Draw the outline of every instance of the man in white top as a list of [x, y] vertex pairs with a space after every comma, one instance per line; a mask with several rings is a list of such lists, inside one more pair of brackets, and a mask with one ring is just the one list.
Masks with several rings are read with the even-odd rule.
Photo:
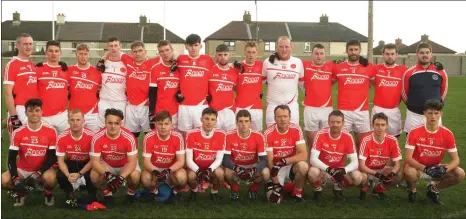
[[126, 87], [126, 80], [127, 70], [124, 64], [120, 59], [121, 45], [119, 37], [110, 37], [107, 41], [108, 53], [108, 57], [105, 61], [100, 59], [98, 65], [97, 63], [97, 68], [103, 68], [102, 63], [104, 63], [105, 70], [102, 74], [102, 85], [99, 96], [100, 99], [98, 105], [99, 127], [104, 127], [104, 116], [106, 109], [111, 108], [119, 109], [123, 112], [125, 112], [127, 102]]
[[269, 126], [274, 123], [274, 115], [273, 111], [277, 105], [285, 104], [289, 106], [291, 110], [291, 122], [299, 124], [299, 105], [297, 101], [298, 99], [298, 83], [303, 83], [304, 71], [302, 61], [298, 58], [291, 56], [292, 51], [291, 40], [286, 36], [280, 36], [277, 41], [277, 52], [273, 54], [267, 59], [264, 61], [262, 73], [263, 81], [267, 83], [267, 100], [266, 121], [266, 125]]

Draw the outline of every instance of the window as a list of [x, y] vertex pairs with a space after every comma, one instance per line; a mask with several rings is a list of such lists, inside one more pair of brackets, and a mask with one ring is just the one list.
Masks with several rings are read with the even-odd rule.
[[72, 52], [76, 52], [76, 49], [78, 45], [78, 43], [74, 42], [72, 44], [72, 48], [71, 52], [74, 53]]
[[315, 44], [316, 43], [306, 42], [305, 41], [304, 47], [304, 51], [307, 52], [312, 52], [312, 49]]
[[45, 53], [46, 47], [46, 42], [36, 42], [36, 47], [35, 51], [38, 52], [44, 51]]
[[235, 49], [235, 42], [233, 41], [224, 41], [224, 44], [227, 45], [230, 51], [234, 51]]
[[9, 51], [15, 51], [16, 47], [15, 49], [15, 44], [17, 43], [13, 42], [10, 42]]
[[264, 50], [267, 51], [271, 52], [275, 52], [275, 42], [265, 42], [264, 48], [265, 46]]

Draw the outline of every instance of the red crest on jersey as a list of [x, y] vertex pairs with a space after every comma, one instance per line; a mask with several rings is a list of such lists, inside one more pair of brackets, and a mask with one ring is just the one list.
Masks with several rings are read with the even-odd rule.
[[121, 72], [126, 72], [126, 68], [122, 67], [120, 69]]
[[296, 64], [291, 64], [290, 67], [294, 69], [296, 68]]

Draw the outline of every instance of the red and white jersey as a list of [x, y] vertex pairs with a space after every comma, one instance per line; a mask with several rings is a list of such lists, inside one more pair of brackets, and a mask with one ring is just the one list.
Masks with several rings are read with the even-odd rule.
[[283, 134], [279, 132], [275, 124], [271, 125], [264, 131], [264, 135], [267, 146], [266, 151], [273, 151], [274, 162], [278, 162], [280, 159], [290, 157], [295, 155], [297, 151], [296, 146], [300, 144], [305, 144], [305, 142], [301, 128], [298, 124], [291, 123], [287, 131]]
[[137, 155], [138, 151], [137, 142], [132, 133], [128, 129], [121, 127], [120, 134], [115, 138], [110, 138], [107, 134], [107, 128], [102, 129], [94, 134], [91, 145], [90, 156], [101, 156], [101, 159], [111, 167], [116, 167], [116, 168], [125, 166], [128, 163], [127, 156]]
[[11, 150], [18, 150], [19, 158], [17, 165], [17, 167], [25, 171], [36, 171], [42, 166], [45, 161], [47, 157], [47, 150], [56, 150], [56, 145], [57, 133], [55, 129], [49, 126], [44, 123], [43, 122], [38, 130], [31, 130], [28, 125], [24, 125], [16, 130], [12, 133], [12, 138], [13, 140], [9, 148]]
[[93, 113], [97, 113], [98, 111], [97, 103], [98, 103], [97, 93], [101, 83], [102, 78], [100, 73], [94, 66], [90, 66], [86, 69], [80, 69], [77, 65], [73, 65], [68, 68], [68, 72], [70, 73], [70, 81], [69, 79], [71, 97], [68, 109], [80, 109], [84, 114]]
[[241, 63], [244, 67], [245, 70], [244, 73], [238, 75], [238, 81], [236, 87], [236, 106], [240, 108], [262, 109], [262, 101], [260, 98], [260, 94], [262, 91], [262, 69], [263, 65], [262, 61], [256, 60], [253, 65], [249, 65], [243, 61]]
[[193, 149], [193, 160], [195, 164], [197, 164], [200, 169], [203, 170], [207, 169], [214, 161], [216, 159], [216, 155], [218, 151], [225, 151], [225, 143], [226, 135], [224, 131], [220, 129], [214, 129], [210, 136], [206, 136], [204, 132], [201, 127], [197, 127], [187, 133], [186, 142], [186, 149]]
[[402, 82], [402, 77], [404, 73], [407, 69], [405, 66], [396, 65], [392, 67], [388, 67], [384, 64], [380, 64], [376, 66], [375, 84], [374, 105], [380, 107], [390, 109], [397, 108], [401, 100]]
[[142, 63], [138, 65], [133, 58], [128, 55], [123, 53], [121, 57], [122, 62], [126, 65], [128, 71], [127, 73], [126, 86], [128, 102], [132, 105], [138, 106], [139, 105], [149, 105], [148, 100], [150, 79], [151, 70], [154, 65], [160, 62], [160, 58], [158, 57], [151, 59], [147, 59]]
[[178, 110], [179, 104], [175, 98], [176, 94], [180, 88], [180, 75], [178, 70], [170, 74], [170, 67], [161, 62], [157, 64], [152, 68], [151, 72], [151, 76], [150, 87], [157, 87], [157, 97], [155, 109], [155, 114], [166, 109], [172, 116], [177, 114]]
[[359, 64], [353, 65], [346, 61], [335, 65], [333, 72], [333, 79], [338, 81], [338, 110], [360, 111], [364, 111], [368, 110], [369, 86], [369, 81], [374, 79], [375, 75], [375, 67], [370, 63], [366, 68]]
[[127, 69], [123, 62], [119, 60], [115, 61], [110, 60], [106, 59], [105, 62], [105, 72], [101, 73], [102, 79], [102, 86], [99, 94], [99, 98], [104, 100], [113, 101], [127, 101], [126, 90], [126, 81]]
[[190, 106], [194, 106], [202, 104], [206, 104], [205, 98], [208, 93], [208, 80], [210, 77], [210, 70], [215, 64], [211, 57], [207, 55], [200, 55], [198, 58], [194, 59], [186, 55], [179, 55], [177, 59], [177, 64], [180, 74], [180, 87], [182, 94], [185, 98], [182, 104]]
[[263, 135], [259, 132], [254, 131], [250, 129], [250, 135], [244, 139], [240, 137], [237, 128], [227, 133], [226, 139], [226, 143], [225, 154], [231, 154], [231, 159], [235, 164], [240, 165], [246, 166], [251, 165], [258, 163], [258, 156], [266, 156], [266, 148], [265, 139]]
[[298, 97], [298, 83], [303, 81], [304, 77], [304, 70], [302, 61], [298, 58], [291, 56], [289, 60], [284, 61], [280, 60], [275, 60], [274, 64], [270, 63], [267, 58], [263, 63], [263, 69], [262, 73], [263, 79], [267, 81], [267, 103], [272, 104], [280, 105], [281, 104], [289, 104], [297, 101]]
[[42, 116], [46, 117], [56, 115], [66, 110], [68, 102], [69, 80], [70, 78], [69, 71], [62, 71], [61, 66], [51, 66], [46, 63], [43, 63], [43, 66], [36, 68], [37, 72], [38, 87], [39, 97], [43, 102], [42, 110], [43, 112]]
[[212, 97], [212, 102], [208, 105], [218, 111], [222, 110], [226, 108], [230, 108], [234, 110], [235, 99], [234, 94], [234, 90], [237, 83], [238, 77], [238, 70], [232, 66], [228, 66], [228, 69], [221, 69], [217, 64], [211, 68], [211, 74], [209, 80], [209, 93]]
[[450, 130], [443, 126], [439, 126], [438, 130], [434, 132], [431, 132], [426, 129], [425, 125], [421, 125], [411, 130], [408, 135], [406, 144], [405, 148], [414, 150], [413, 155], [413, 159], [422, 164], [428, 166], [440, 164], [444, 156], [446, 151], [451, 152], [456, 152], [457, 150], [454, 135]]
[[177, 160], [176, 155], [185, 155], [184, 141], [182, 135], [178, 131], [172, 130], [168, 138], [164, 140], [160, 139], [158, 135], [157, 130], [153, 130], [148, 133], [144, 136], [143, 147], [143, 157], [151, 158], [151, 161], [154, 166], [158, 168], [168, 168], [174, 164]]
[[27, 100], [38, 97], [37, 80], [36, 72], [36, 68], [33, 62], [29, 60], [22, 60], [17, 57], [13, 57], [6, 65], [4, 71], [4, 75], [3, 84], [8, 84], [13, 85], [14, 103], [16, 105], [24, 105]]
[[90, 161], [89, 153], [91, 148], [91, 142], [93, 137], [93, 133], [91, 130], [84, 128], [81, 136], [76, 140], [71, 134], [71, 130], [67, 129], [61, 133], [58, 137], [57, 144], [56, 156], [65, 156], [65, 159], [82, 162], [83, 161]]
[[337, 139], [333, 139], [330, 135], [330, 131], [329, 128], [324, 128], [319, 131], [316, 135], [312, 148], [311, 154], [313, 150], [320, 152], [319, 159], [325, 164], [333, 168], [340, 168], [345, 166], [345, 159], [346, 155], [350, 154], [357, 153], [355, 147], [353, 139], [350, 133], [342, 131], [340, 135]]
[[383, 169], [390, 160], [394, 161], [398, 161], [402, 159], [402, 157], [398, 143], [398, 139], [389, 134], [386, 134], [382, 142], [380, 143], [374, 140], [373, 131], [363, 138], [360, 144], [359, 159], [365, 161], [365, 165], [369, 168], [373, 170], [378, 170]]
[[306, 95], [304, 102], [304, 106], [319, 107], [332, 107], [332, 81], [333, 83], [332, 75], [333, 69], [335, 65], [333, 62], [327, 62], [322, 65], [318, 66], [313, 64], [312, 61], [303, 61], [304, 69], [304, 83]]

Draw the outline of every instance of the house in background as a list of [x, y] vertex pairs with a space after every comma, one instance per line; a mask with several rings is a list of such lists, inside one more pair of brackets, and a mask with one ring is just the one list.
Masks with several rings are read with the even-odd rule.
[[457, 52], [439, 44], [431, 40], [429, 40], [428, 35], [425, 34], [421, 36], [421, 40], [416, 42], [413, 44], [402, 49], [398, 51], [400, 55], [401, 54], [415, 54], [416, 52], [417, 46], [422, 42], [428, 42], [432, 47], [432, 53], [437, 54], [456, 54]]
[[[377, 46], [373, 48], [373, 55], [382, 55], [382, 51], [384, 46], [385, 46], [385, 41], [381, 40]], [[404, 48], [407, 47], [406, 45], [402, 43], [402, 39], [398, 38], [396, 39], [395, 40], [395, 44], [397, 48], [397, 51], [399, 51]]]
[[[103, 50], [107, 48], [106, 43], [107, 39], [112, 36], [116, 36], [120, 38], [124, 50], [127, 54], [131, 44], [134, 40], [144, 41], [148, 57], [153, 57], [157, 55], [157, 43], [163, 39], [163, 28], [160, 24], [147, 22], [146, 16], [140, 16], [139, 23], [96, 22], [87, 22], [65, 21], [65, 14], [58, 14], [55, 23], [55, 39], [61, 42], [62, 52], [62, 57], [70, 57], [74, 56], [75, 48], [82, 43], [86, 43], [91, 49], [90, 57], [99, 57], [105, 54]], [[9, 20], [2, 22], [2, 56], [12, 56], [15, 52], [15, 41], [17, 36], [21, 33], [28, 33], [34, 38], [33, 55], [43, 55], [47, 41], [52, 40], [52, 21], [21, 21], [19, 12], [13, 14], [13, 20]], [[174, 51], [179, 54], [184, 54], [184, 40], [166, 28], [166, 39], [172, 43]]]
[[[339, 23], [335, 22], [329, 22], [328, 15], [322, 15], [319, 22], [280, 22], [258, 21], [257, 24], [259, 28], [259, 56], [267, 56], [275, 51], [277, 39], [281, 36], [288, 36], [293, 42], [293, 56], [310, 56], [312, 48], [316, 43], [321, 43], [326, 49], [327, 55], [341, 55], [345, 54], [346, 42], [353, 39], [361, 40], [362, 54], [365, 55], [367, 51], [367, 46], [368, 38], [362, 34], [358, 33]], [[204, 41], [206, 54], [213, 56], [218, 45], [223, 44], [229, 45], [232, 56], [242, 56], [246, 42], [251, 40], [256, 41], [256, 22], [251, 21], [251, 14], [245, 11], [242, 21], [232, 21], [210, 35]]]

